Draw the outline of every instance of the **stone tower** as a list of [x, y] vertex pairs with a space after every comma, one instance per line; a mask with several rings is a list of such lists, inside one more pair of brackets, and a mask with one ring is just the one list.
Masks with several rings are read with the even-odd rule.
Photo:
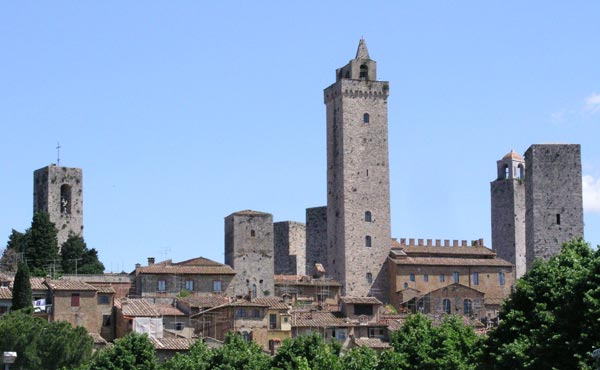
[[526, 168], [525, 184], [526, 188], [526, 261], [528, 270], [536, 258], [546, 259], [560, 252], [563, 243], [584, 235], [583, 220], [582, 189], [581, 154], [580, 144], [537, 144], [532, 146], [525, 152]]
[[78, 168], [73, 168], [63, 167], [52, 164], [48, 166], [34, 171], [34, 212], [45, 212], [49, 214], [50, 221], [54, 223], [57, 229], [57, 236], [59, 248], [67, 239], [70, 232], [82, 235], [83, 231], [83, 213], [82, 170]]
[[387, 101], [390, 83], [377, 80], [375, 61], [370, 58], [365, 41], [361, 39], [355, 57], [345, 66], [336, 70], [336, 82], [324, 90], [324, 101], [326, 105], [327, 137], [327, 177], [328, 185], [327, 218], [328, 268], [330, 273], [343, 284], [344, 295], [352, 296], [364, 296], [373, 295], [387, 302], [387, 280], [385, 264], [391, 245], [388, 151], [388, 132]]
[[274, 268], [275, 274], [294, 275], [306, 275], [306, 225], [300, 222], [284, 221], [273, 223], [274, 233]]
[[499, 257], [514, 264], [517, 278], [522, 276], [526, 272], [525, 221], [525, 161], [517, 152], [512, 151], [497, 162], [497, 179], [491, 183], [491, 208], [492, 230], [492, 246]]
[[244, 296], [248, 294], [253, 298], [266, 296], [274, 294], [274, 239], [273, 218], [271, 214], [249, 210], [232, 213], [225, 218], [225, 263], [233, 268], [236, 274], [231, 284], [231, 290], [234, 296]]

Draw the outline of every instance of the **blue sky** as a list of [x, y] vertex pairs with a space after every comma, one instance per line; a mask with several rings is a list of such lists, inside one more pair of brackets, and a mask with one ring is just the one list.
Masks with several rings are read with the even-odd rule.
[[532, 143], [581, 143], [585, 194], [585, 238], [596, 246], [600, 241], [600, 50], [598, 46], [600, 3], [595, 1], [409, 2], [402, 1], [260, 2], [59, 2], [17, 2], [0, 4], [0, 165], [0, 237], [7, 238], [12, 228], [23, 231], [32, 222], [32, 171], [56, 161], [56, 143], [61, 142], [61, 165], [84, 169], [84, 235], [89, 247], [96, 248], [108, 271], [131, 271], [136, 262], [144, 263], [149, 256], [179, 260], [201, 256], [223, 262], [223, 218], [234, 211], [252, 209], [273, 213], [275, 220], [304, 221], [305, 208], [326, 204], [325, 110], [322, 90], [334, 81], [335, 70], [353, 59], [360, 36], [365, 38], [372, 58], [378, 62], [378, 78], [390, 81], [389, 130], [393, 236], [398, 238], [483, 239], [490, 245], [490, 183], [496, 176], [496, 161], [512, 149], [522, 154]]

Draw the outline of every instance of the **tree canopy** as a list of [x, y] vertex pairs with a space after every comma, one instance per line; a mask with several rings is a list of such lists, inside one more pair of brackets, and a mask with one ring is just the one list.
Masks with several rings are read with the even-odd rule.
[[49, 266], [55, 266], [59, 261], [57, 237], [57, 232], [54, 223], [51, 222], [47, 213], [41, 212], [36, 212], [33, 217], [31, 228], [28, 231], [28, 241], [25, 253], [25, 257], [33, 275], [36, 276], [45, 276], [49, 271]]
[[70, 233], [67, 240], [61, 245], [61, 260], [62, 272], [65, 274], [101, 274], [104, 270], [104, 265], [99, 261], [97, 251], [93, 248], [89, 250], [82, 236]]
[[551, 258], [548, 262], [536, 261], [529, 272], [517, 281], [515, 290], [506, 302], [500, 315], [500, 324], [489, 336], [486, 347], [482, 353], [481, 369], [593, 369], [592, 350], [600, 347], [600, 252], [593, 249], [580, 238], [564, 245], [561, 253]]
[[14, 280], [12, 294], [12, 303], [11, 310], [18, 310], [32, 307], [32, 291], [30, 281], [30, 276], [28, 267], [26, 263], [22, 262], [18, 265], [17, 273]]
[[124, 337], [116, 340], [113, 345], [101, 351], [91, 362], [87, 368], [90, 370], [155, 370], [159, 368], [155, 353], [154, 347], [146, 334], [141, 335], [134, 333], [130, 333]]

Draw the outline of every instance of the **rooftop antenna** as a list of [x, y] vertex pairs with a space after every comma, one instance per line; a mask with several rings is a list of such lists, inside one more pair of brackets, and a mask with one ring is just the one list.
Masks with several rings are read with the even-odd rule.
[[61, 147], [59, 142], [57, 142], [57, 148], [56, 146], [57, 152], [57, 166], [60, 166], [60, 149]]

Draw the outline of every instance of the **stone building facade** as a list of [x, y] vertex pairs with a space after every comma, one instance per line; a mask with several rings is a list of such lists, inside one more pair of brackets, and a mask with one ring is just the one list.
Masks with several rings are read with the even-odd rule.
[[575, 238], [584, 236], [582, 191], [581, 152], [580, 144], [537, 144], [532, 146], [525, 152], [526, 168], [525, 184], [526, 192], [526, 260], [528, 269], [536, 258], [546, 259], [560, 252], [562, 244]]
[[70, 232], [75, 234], [82, 235], [83, 231], [83, 195], [82, 170], [78, 168], [63, 167], [52, 164], [34, 171], [34, 212], [45, 212], [49, 214], [50, 221], [54, 223], [57, 229], [57, 236], [59, 248], [67, 239]]
[[231, 283], [231, 291], [233, 296], [244, 296], [249, 295], [254, 298], [272, 295], [274, 291], [274, 242], [273, 219], [272, 214], [248, 210], [233, 213], [225, 218], [225, 263], [235, 270], [236, 274]]
[[322, 207], [306, 208], [306, 274], [312, 276], [317, 272], [315, 269], [315, 264], [319, 263], [327, 269], [328, 254], [327, 241], [327, 207]]
[[499, 257], [514, 264], [516, 268], [516, 276], [521, 277], [525, 272], [525, 185], [524, 181], [525, 173], [525, 160], [517, 153], [512, 151], [497, 162], [497, 179], [491, 183], [491, 208], [492, 230], [492, 246]]
[[275, 274], [302, 275], [306, 275], [306, 225], [300, 222], [286, 221], [273, 223], [274, 233], [274, 266]]
[[516, 277], [522, 276], [531, 265], [536, 258], [546, 259], [559, 253], [563, 244], [577, 237], [583, 237], [584, 226], [583, 221], [581, 158], [579, 145], [565, 144], [534, 144], [525, 152], [525, 160], [513, 150], [497, 162], [498, 176], [491, 184], [492, 222], [492, 246], [499, 256], [516, 265]]
[[365, 42], [361, 38], [355, 59], [336, 71], [336, 82], [324, 90], [324, 100], [326, 107], [327, 137], [327, 247], [328, 260], [327, 269], [334, 277], [343, 283], [344, 295], [363, 296], [373, 295], [386, 301], [387, 291], [385, 264], [391, 241], [388, 151], [388, 126], [387, 101], [390, 83], [377, 80], [376, 62], [370, 58]]

